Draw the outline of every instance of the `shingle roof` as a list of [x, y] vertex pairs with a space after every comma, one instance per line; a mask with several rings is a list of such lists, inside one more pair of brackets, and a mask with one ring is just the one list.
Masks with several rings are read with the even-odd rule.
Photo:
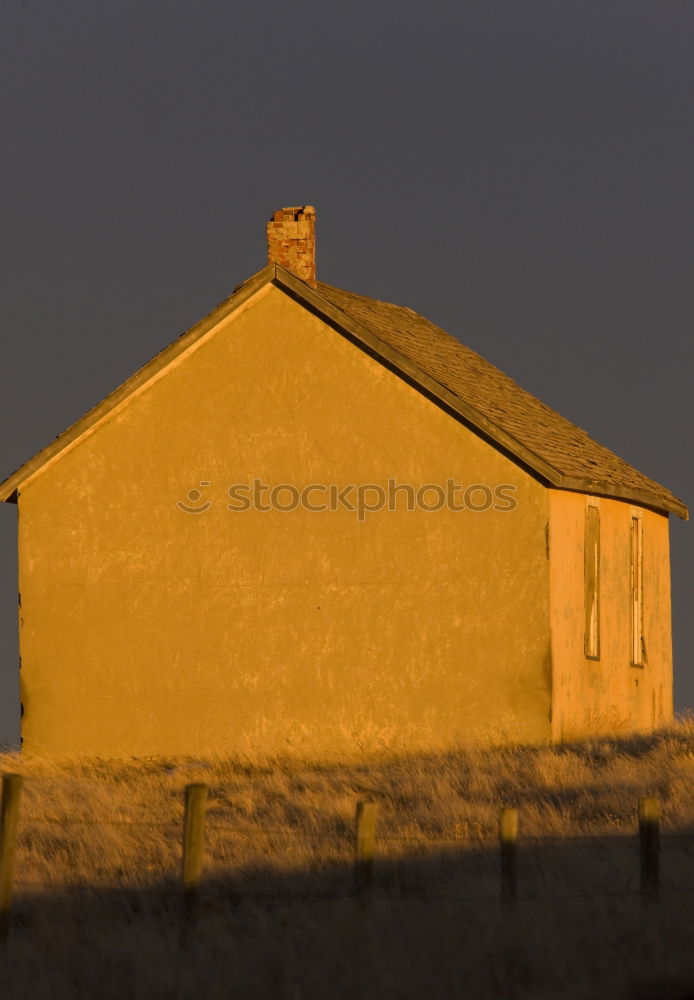
[[188, 349], [255, 293], [271, 282], [314, 311], [420, 389], [452, 411], [482, 435], [554, 487], [619, 498], [688, 518], [687, 507], [663, 486], [651, 480], [518, 385], [511, 378], [431, 322], [406, 307], [397, 306], [318, 283], [315, 289], [279, 266], [272, 263], [238, 287], [234, 293], [205, 318], [182, 335], [0, 484], [0, 500], [16, 500], [19, 489], [103, 420]]
[[558, 473], [557, 485], [570, 486], [565, 480], [575, 480], [574, 487], [590, 493], [624, 496], [687, 517], [687, 510], [683, 503], [666, 488], [643, 474], [604, 446], [593, 440], [588, 434], [522, 388], [507, 375], [443, 330], [410, 309], [351, 293], [319, 282], [316, 287], [319, 293], [419, 368]]

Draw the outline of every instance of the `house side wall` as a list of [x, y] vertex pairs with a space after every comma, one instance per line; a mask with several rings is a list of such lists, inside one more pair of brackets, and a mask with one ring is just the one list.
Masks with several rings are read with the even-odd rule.
[[[650, 730], [672, 719], [672, 664], [668, 517], [619, 501], [551, 489], [549, 493], [550, 591], [553, 679], [552, 720], [553, 739], [560, 741], [602, 734]], [[584, 561], [585, 514], [588, 502], [599, 506], [600, 533], [599, 606], [599, 659], [591, 659], [585, 654]], [[646, 651], [644, 666], [632, 666], [631, 516], [641, 516], [643, 528], [643, 629]]]
[[[23, 734], [25, 749], [39, 753], [166, 754], [249, 750], [326, 756], [384, 748], [436, 749], [461, 741], [548, 740], [550, 706], [549, 583], [545, 541], [548, 496], [542, 485], [277, 288], [269, 288], [169, 370], [23, 488], [19, 501]], [[229, 511], [228, 486], [260, 480], [272, 485], [385, 483], [392, 476], [402, 483], [513, 485], [516, 510], [476, 512], [386, 510], [359, 516], [347, 510]]]

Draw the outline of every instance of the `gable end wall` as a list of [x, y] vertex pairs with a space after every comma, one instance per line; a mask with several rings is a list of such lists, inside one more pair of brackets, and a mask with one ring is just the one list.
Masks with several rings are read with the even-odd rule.
[[[547, 490], [528, 474], [280, 290], [269, 286], [240, 312], [224, 319], [217, 329], [28, 483], [19, 495], [23, 733], [25, 749], [39, 753], [158, 754], [251, 750], [328, 756], [379, 749], [439, 749], [470, 741], [542, 741], [550, 736], [549, 570], [546, 552]], [[227, 487], [257, 478], [271, 484], [408, 483], [513, 484], [517, 506], [513, 512], [387, 511], [369, 513], [362, 522], [350, 511], [228, 511]], [[211, 506], [203, 513], [187, 513], [177, 506], [194, 487]]]

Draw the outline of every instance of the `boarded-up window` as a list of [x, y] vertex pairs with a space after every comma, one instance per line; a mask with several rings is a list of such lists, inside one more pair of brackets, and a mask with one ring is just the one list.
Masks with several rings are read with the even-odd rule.
[[643, 631], [643, 529], [641, 517], [631, 517], [631, 557], [630, 561], [631, 599], [631, 661], [633, 665], [642, 666], [645, 662], [645, 647]]
[[600, 565], [600, 533], [599, 510], [596, 506], [586, 506], [584, 550], [584, 592], [585, 620], [584, 647], [586, 656], [597, 659], [600, 655], [600, 609], [599, 605]]

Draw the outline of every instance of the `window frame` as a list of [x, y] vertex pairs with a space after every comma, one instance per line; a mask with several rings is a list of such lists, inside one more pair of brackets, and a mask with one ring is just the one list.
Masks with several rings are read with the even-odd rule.
[[630, 547], [630, 662], [633, 667], [643, 669], [647, 663], [644, 629], [644, 591], [643, 568], [644, 544], [643, 517], [640, 511], [632, 510], [630, 517], [629, 543]]
[[597, 661], [601, 659], [600, 640], [600, 564], [601, 560], [600, 541], [600, 505], [593, 501], [588, 501], [585, 508], [584, 530], [584, 655], [586, 659]]

